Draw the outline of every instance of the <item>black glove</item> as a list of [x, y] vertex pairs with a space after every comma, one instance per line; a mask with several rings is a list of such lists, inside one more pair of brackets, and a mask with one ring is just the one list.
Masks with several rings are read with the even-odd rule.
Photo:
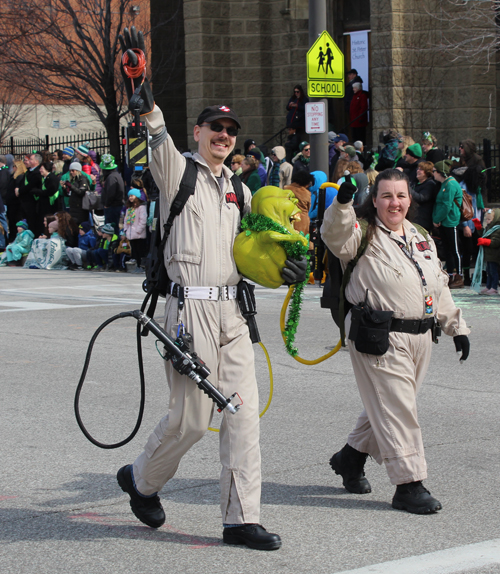
[[[125, 87], [129, 101], [129, 110], [133, 113], [136, 109], [140, 108], [141, 115], [147, 114], [153, 110], [155, 104], [149, 81], [145, 78], [139, 94], [134, 93], [140, 85], [142, 81], [142, 77], [132, 79], [127, 76], [121, 62], [120, 68], [125, 85]], [[146, 51], [143, 34], [140, 30], [138, 33], [133, 25], [129, 32], [128, 28], [124, 28], [123, 35], [119, 35], [119, 39], [123, 53], [127, 52], [129, 59], [128, 66], [133, 67], [138, 64], [138, 60], [137, 55], [131, 50], [135, 48], [142, 50], [146, 55]], [[132, 81], [134, 88], [132, 90]]]
[[349, 203], [352, 199], [357, 190], [356, 186], [355, 186], [349, 181], [344, 181], [341, 185], [337, 195], [337, 202], [340, 204], [345, 204]]
[[301, 257], [301, 259], [287, 259], [285, 262], [285, 266], [282, 270], [282, 276], [286, 284], [290, 285], [303, 282], [306, 278], [307, 260], [305, 257]]
[[470, 345], [469, 338], [465, 335], [459, 335], [454, 337], [453, 338], [454, 342], [457, 353], [463, 352], [461, 356], [460, 361], [464, 361], [468, 358], [470, 349]]

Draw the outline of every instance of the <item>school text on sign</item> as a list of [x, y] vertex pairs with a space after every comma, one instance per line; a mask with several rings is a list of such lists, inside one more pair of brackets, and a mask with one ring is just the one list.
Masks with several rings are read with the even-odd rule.
[[344, 56], [327, 31], [324, 31], [311, 47], [307, 53], [307, 66], [308, 96], [320, 98], [327, 97], [335, 97], [339, 98], [344, 97]]

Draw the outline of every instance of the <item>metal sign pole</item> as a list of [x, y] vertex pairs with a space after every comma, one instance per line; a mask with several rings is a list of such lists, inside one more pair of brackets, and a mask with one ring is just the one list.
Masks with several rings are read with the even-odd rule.
[[[326, 99], [310, 98], [310, 101], [315, 101], [324, 102], [325, 106], [325, 133], [313, 134], [309, 135], [311, 147], [310, 171], [323, 171], [328, 177], [329, 171], [329, 165], [328, 160], [329, 156], [328, 143], [328, 107]], [[309, 0], [309, 46], [311, 47], [316, 41], [323, 31], [327, 20], [326, 0]]]

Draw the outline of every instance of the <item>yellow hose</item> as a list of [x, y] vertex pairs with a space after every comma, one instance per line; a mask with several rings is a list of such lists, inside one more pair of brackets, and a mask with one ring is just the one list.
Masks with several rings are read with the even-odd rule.
[[[273, 377], [272, 368], [269, 355], [266, 348], [261, 341], [259, 344], [263, 350], [265, 354], [267, 361], [269, 371], [270, 381], [270, 386], [269, 397], [267, 402], [264, 408], [258, 417], [261, 418], [265, 414], [269, 407], [271, 403], [273, 394]], [[220, 432], [219, 429], [208, 427], [208, 430], [215, 432]]]
[[[286, 345], [286, 339], [284, 334], [285, 328], [286, 313], [290, 299], [296, 286], [291, 285], [285, 298], [282, 308], [280, 316], [280, 327], [283, 339]], [[300, 363], [307, 365], [315, 365], [324, 361], [332, 356], [340, 350], [341, 346], [341, 339], [338, 343], [331, 351], [319, 358], [315, 360], [307, 360], [297, 356], [292, 357]]]
[[[260, 341], [259, 343], [265, 354], [268, 366], [270, 379], [270, 387], [268, 400], [264, 408], [258, 417], [260, 418], [266, 413], [271, 403], [273, 395], [273, 373], [270, 358], [267, 349]], [[338, 344], [329, 352], [323, 356], [315, 360], [307, 360], [298, 356], [292, 357], [297, 361], [306, 365], [314, 365], [322, 362], [329, 358], [339, 351], [341, 347], [341, 340], [339, 340]], [[285, 327], [286, 311], [290, 300], [294, 290], [293, 284], [289, 289], [285, 298], [281, 312], [280, 319], [280, 326], [284, 342], [286, 343], [285, 337], [283, 334]], [[208, 427], [208, 430], [215, 432], [220, 432], [219, 429]]]

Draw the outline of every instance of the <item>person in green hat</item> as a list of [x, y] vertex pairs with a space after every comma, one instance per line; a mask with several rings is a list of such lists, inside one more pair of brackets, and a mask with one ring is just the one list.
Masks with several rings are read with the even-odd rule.
[[434, 178], [441, 186], [437, 194], [432, 216], [434, 228], [437, 228], [445, 250], [446, 269], [449, 277], [449, 285], [450, 289], [464, 287], [464, 282], [461, 266], [461, 257], [458, 242], [457, 226], [459, 225], [461, 215], [460, 210], [463, 195], [461, 187], [458, 183], [450, 174], [452, 160], [443, 160], [435, 164], [433, 170]]
[[412, 145], [408, 146], [404, 158], [407, 164], [407, 166], [404, 170], [410, 181], [410, 187], [413, 188], [418, 184], [417, 173], [418, 165], [422, 160], [423, 153], [421, 145], [419, 143], [415, 143]]
[[34, 239], [34, 235], [32, 231], [28, 229], [27, 221], [23, 220], [16, 223], [17, 230], [18, 232], [14, 241], [7, 246], [5, 251], [0, 260], [0, 266], [20, 266], [23, 256], [28, 254], [31, 248], [32, 243]]
[[121, 213], [124, 206], [125, 190], [125, 186], [124, 181], [121, 175], [118, 171], [118, 167], [115, 162], [115, 158], [110, 154], [102, 154], [100, 166], [102, 171], [103, 187], [101, 198], [102, 204], [104, 208], [105, 224], [115, 224], [115, 229], [118, 229]]

